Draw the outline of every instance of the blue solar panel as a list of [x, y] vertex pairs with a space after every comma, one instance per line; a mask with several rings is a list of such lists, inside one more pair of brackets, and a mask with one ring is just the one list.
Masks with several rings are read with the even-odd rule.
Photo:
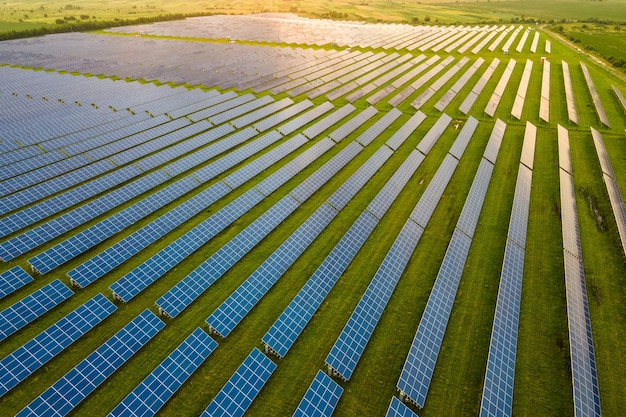
[[491, 134], [483, 156], [484, 158], [488, 160], [493, 164], [495, 164], [499, 149], [501, 143], [506, 129], [506, 124], [499, 119], [497, 119]]
[[7, 337], [64, 301], [74, 294], [67, 286], [57, 279], [7, 308], [0, 313], [0, 342]]
[[447, 154], [444, 160], [433, 177], [410, 216], [410, 218], [423, 227], [426, 227], [446, 188], [458, 164], [458, 160], [449, 154]]
[[18, 413], [19, 417], [48, 415], [63, 416], [67, 414], [112, 374], [166, 325], [159, 318], [149, 311], [145, 310], [65, 375]]
[[102, 295], [98, 294], [94, 297], [70, 313], [9, 355], [0, 361], [0, 397], [10, 390], [34, 372], [115, 311], [118, 308]]
[[20, 267], [16, 266], [11, 269], [0, 274], [0, 299], [25, 285], [34, 279]]
[[109, 417], [124, 416], [145, 417], [155, 415], [162, 407], [219, 345], [202, 330], [197, 328], [129, 394], [123, 400], [109, 415]]
[[393, 396], [386, 414], [386, 417], [417, 417], [417, 414], [412, 411], [401, 401], [396, 397]]
[[453, 119], [444, 112], [431, 128], [419, 143], [416, 148], [426, 155], [427, 155], [434, 145], [442, 135], [446, 128]]
[[82, 253], [160, 208], [197, 187], [199, 183], [191, 177], [185, 177], [111, 216], [97, 224], [37, 255], [28, 260], [32, 267], [41, 274], [45, 274]]
[[350, 120], [329, 134], [329, 136], [333, 141], [338, 142], [343, 139], [374, 116], [378, 111], [375, 107], [371, 106], [366, 109]]
[[378, 222], [378, 219], [366, 211], [361, 215], [323, 262], [268, 331], [263, 337], [263, 342], [272, 352], [280, 357], [284, 357], [313, 315], [361, 247]]
[[284, 220], [299, 207], [300, 203], [288, 194], [273, 206], [220, 249], [156, 301], [160, 311], [170, 317], [175, 317], [187, 307], [211, 285]]
[[326, 363], [337, 375], [346, 380], [350, 378], [394, 290], [423, 232], [423, 228], [411, 220], [408, 220], [392, 246], [345, 326], [326, 359]]
[[478, 120], [471, 116], [470, 116], [457, 137], [449, 152], [452, 155], [456, 158], [460, 160], [466, 148], [476, 129], [478, 125]]
[[323, 204], [261, 265], [252, 273], [248, 279], [231, 294], [206, 321], [213, 331], [226, 338], [230, 333], [304, 251], [312, 242], [326, 227], [338, 212], [327, 204]]
[[156, 171], [131, 183], [116, 189], [105, 195], [35, 228], [30, 229], [26, 232], [0, 244], [0, 258], [6, 261], [10, 260], [31, 250], [85, 223], [131, 199], [145, 192], [149, 191], [171, 178], [162, 171]]
[[352, 142], [315, 172], [296, 187], [289, 193], [301, 203], [305, 201], [324, 184], [328, 181], [342, 168], [358, 154], [363, 149], [362, 146], [355, 142]]
[[508, 237], [523, 248], [525, 247], [529, 208], [532, 178], [532, 171], [524, 165], [521, 165], [519, 169], [511, 216], [508, 233]]
[[386, 145], [396, 151], [404, 142], [426, 118], [426, 115], [420, 111], [418, 111], [399, 129], [387, 140]]
[[222, 230], [262, 200], [264, 196], [254, 189], [251, 189], [210, 217], [176, 240], [110, 286], [115, 297], [123, 301], [127, 302], [200, 247]]
[[276, 368], [276, 364], [255, 347], [250, 354], [218, 393], [202, 414], [202, 417], [217, 417], [221, 416], [240, 417], [244, 415], [247, 410]]
[[507, 239], [500, 285], [496, 307], [481, 403], [481, 417], [512, 416], [513, 392], [517, 338], [524, 260], [525, 250], [511, 240]]
[[67, 273], [73, 284], [83, 288], [90, 284], [127, 260], [195, 215], [230, 192], [231, 188], [221, 182], [219, 182], [196, 195], [137, 231], [112, 245], [104, 251]]
[[346, 117], [356, 109], [353, 105], [347, 104], [342, 107], [320, 121], [304, 130], [303, 133], [307, 138], [312, 139], [314, 138], [332, 126]]
[[277, 130], [281, 132], [283, 135], [287, 135], [295, 131], [305, 125], [311, 122], [334, 108], [334, 106], [331, 102], [325, 101], [325, 102], [304, 114], [278, 127]]
[[303, 170], [307, 166], [334, 146], [334, 142], [328, 138], [324, 138], [318, 142], [301, 154], [295, 157], [273, 174], [255, 185], [256, 188], [262, 193], [267, 196], [286, 183], [290, 179]]
[[414, 150], [372, 201], [368, 205], [367, 210], [379, 219], [381, 219], [411, 177], [425, 158], [421, 152]]
[[274, 99], [268, 95], [254, 100], [241, 105], [231, 109], [210, 117], [210, 121], [217, 125], [231, 120], [241, 115], [256, 109], [269, 103], [274, 102]]
[[383, 146], [374, 154], [343, 184], [328, 198], [328, 203], [339, 210], [343, 209], [345, 206], [354, 196], [371, 178], [389, 158], [394, 153], [390, 148]]
[[[402, 112], [395, 108], [388, 112], [380, 119], [369, 128], [355, 140], [360, 143], [364, 146], [367, 146], [389, 127], [396, 119], [402, 115]], [[337, 141], [337, 138], [333, 137], [333, 139]]]
[[404, 365], [397, 387], [405, 395], [413, 402], [423, 408], [447, 325], [466, 260], [472, 240], [457, 228], [454, 233], [441, 266]]
[[490, 181], [494, 166], [487, 160], [483, 158], [480, 164], [458, 221], [456, 227], [462, 231], [471, 238], [473, 238], [474, 233]]
[[343, 388], [322, 371], [318, 371], [315, 378], [305, 393], [303, 398], [294, 413], [292, 417], [330, 417], [332, 414], [343, 392]]

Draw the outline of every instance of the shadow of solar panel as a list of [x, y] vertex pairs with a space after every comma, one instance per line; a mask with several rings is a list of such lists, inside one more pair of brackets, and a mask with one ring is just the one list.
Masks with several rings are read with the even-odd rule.
[[198, 327], [129, 394], [114, 408], [109, 417], [130, 415], [140, 417], [154, 416], [217, 347], [217, 343]]
[[29, 295], [0, 312], [0, 342], [15, 332], [58, 305], [73, 295], [72, 291], [58, 279], [35, 291]]
[[332, 414], [343, 392], [343, 388], [339, 385], [322, 371], [318, 371], [314, 379], [304, 395], [292, 417], [330, 417]]
[[32, 281], [34, 279], [19, 266], [16, 266], [0, 274], [0, 299], [11, 293]]
[[218, 393], [202, 414], [203, 417], [209, 417], [227, 416], [232, 417], [243, 416], [247, 410], [276, 368], [276, 364], [255, 347], [253, 350]]
[[118, 308], [102, 295], [98, 294], [94, 297], [60, 320], [0, 361], [0, 368], [3, 372], [0, 381], [0, 397], [10, 390], [90, 330], [115, 311]]
[[417, 415], [412, 411], [401, 401], [396, 397], [392, 397], [391, 401], [386, 414], [386, 417], [417, 417]]
[[412, 221], [408, 220], [389, 251], [331, 350], [325, 361], [333, 373], [345, 380], [349, 380], [401, 276], [423, 232], [423, 228]]
[[97, 349], [23, 409], [17, 415], [21, 417], [30, 416], [55, 415], [62, 416], [67, 414], [112, 374], [166, 325], [159, 318], [149, 311], [145, 310]]

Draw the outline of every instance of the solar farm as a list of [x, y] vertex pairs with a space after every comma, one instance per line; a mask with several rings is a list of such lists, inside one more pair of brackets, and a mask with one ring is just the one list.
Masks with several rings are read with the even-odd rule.
[[626, 80], [533, 24], [431, 26], [304, 19], [292, 14], [267, 13], [235, 16], [223, 15], [0, 42], [0, 414], [23, 416], [243, 416], [404, 416], [619, 415], [624, 410], [626, 293], [626, 99]]

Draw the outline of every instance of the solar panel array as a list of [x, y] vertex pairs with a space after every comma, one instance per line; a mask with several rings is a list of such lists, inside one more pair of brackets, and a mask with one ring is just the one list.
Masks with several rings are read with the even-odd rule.
[[550, 62], [544, 59], [543, 64], [542, 83], [541, 90], [541, 94], [539, 114], [540, 119], [546, 122], [549, 122], [549, 116], [550, 110], [549, 106], [550, 96]]
[[0, 361], [0, 368], [2, 372], [0, 382], [0, 397], [6, 393], [29, 376], [110, 315], [118, 308], [100, 293], [72, 312], [68, 314], [54, 324]]
[[53, 415], [61, 416], [66, 415], [151, 339], [166, 325], [159, 318], [149, 311], [145, 310], [71, 370], [16, 415], [21, 417], [30, 416]]
[[482, 92], [487, 83], [488, 82], [498, 66], [500, 62], [499, 58], [494, 58], [489, 66], [474, 86], [471, 91], [459, 107], [459, 111], [465, 114], [468, 114], [477, 99]]
[[575, 124], [578, 124], [578, 116], [576, 108], [574, 95], [572, 83], [569, 69], [569, 65], [564, 61], [562, 61], [562, 66], [564, 82], [567, 110], [569, 121]]
[[202, 414], [203, 417], [209, 417], [228, 416], [232, 417], [243, 416], [246, 411], [275, 370], [277, 365], [255, 347], [252, 351], [215, 397]]
[[332, 414], [343, 392], [343, 388], [339, 385], [331, 378], [322, 371], [318, 371], [314, 379], [304, 395], [292, 417], [330, 417]]
[[5, 309], [0, 312], [0, 342], [26, 325], [72, 296], [73, 292], [58, 279], [53, 281]]
[[599, 388], [594, 345], [591, 329], [591, 324], [579, 232], [575, 193], [574, 180], [571, 170], [571, 163], [569, 149], [569, 136], [567, 130], [559, 125], [558, 132], [559, 152], [563, 160], [560, 164], [561, 210], [564, 257], [565, 279], [566, 288], [571, 365], [575, 416], [600, 416], [601, 412]]
[[614, 93], [617, 98], [620, 105], [623, 111], [626, 113], [626, 99], [623, 95], [620, 89], [614, 85], [611, 85], [612, 89]]
[[[517, 92], [513, 105], [511, 113], [512, 116], [521, 121], [522, 110], [524, 105], [530, 79], [533, 64], [531, 60], [527, 60], [525, 66]], [[543, 96], [543, 89], [542, 91], [542, 98]]]
[[30, 275], [19, 266], [16, 266], [0, 274], [0, 299], [4, 297], [32, 281], [34, 279]]
[[580, 62], [581, 69], [582, 71], [590, 94], [597, 114], [600, 122], [605, 126], [610, 128], [611, 127], [607, 116], [599, 96], [588, 69], [586, 65], [582, 62]]
[[[494, 163], [483, 157], [476, 174], [439, 271], [402, 370], [397, 386], [401, 398], [416, 404], [423, 409], [435, 366], [462, 274], [472, 241], [473, 235], [490, 181]], [[498, 145], [495, 151], [496, 157], [499, 150]]]
[[385, 416], [388, 417], [415, 417], [418, 415], [410, 409], [401, 401], [396, 397], [392, 397], [392, 398]]
[[[527, 165], [520, 163], [507, 239], [497, 300], [484, 383], [480, 415], [484, 417], [491, 416], [508, 416], [512, 415], [513, 397], [513, 389], [515, 374], [515, 364], [521, 295], [525, 256], [526, 235], [531, 189], [532, 171]], [[534, 155], [534, 149], [529, 149], [527, 154]], [[527, 121], [527, 130], [532, 125]], [[530, 136], [526, 136], [524, 141], [529, 140]]]
[[603, 178], [609, 197], [622, 247], [623, 252], [626, 253], [626, 207], [617, 182], [617, 178], [614, 171], [601, 133], [592, 127], [590, 127], [596, 151], [603, 174]]
[[507, 85], [511, 77], [514, 68], [517, 62], [512, 58], [511, 58], [494, 91], [490, 98], [488, 103], [485, 108], [485, 113], [492, 117], [493, 117], [503, 95]]
[[[448, 153], [416, 206], [370, 283], [365, 292], [325, 360], [330, 371], [345, 380], [349, 380], [410, 258], [434, 210], [456, 167], [458, 160]], [[467, 123], [457, 137], [457, 141], [467, 144], [468, 140], [467, 136], [471, 137], [478, 124], [476, 120], [474, 123]], [[461, 156], [464, 149], [459, 149]]]
[[197, 328], [130, 393], [111, 412], [108, 416], [154, 416], [162, 407], [217, 347], [217, 343], [201, 329]]

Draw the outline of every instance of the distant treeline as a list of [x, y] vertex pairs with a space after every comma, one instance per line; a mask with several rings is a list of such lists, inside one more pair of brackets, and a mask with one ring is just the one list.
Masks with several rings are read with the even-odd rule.
[[169, 14], [150, 17], [142, 17], [131, 19], [98, 20], [85, 21], [73, 20], [67, 21], [62, 24], [43, 26], [38, 28], [34, 28], [21, 30], [14, 30], [0, 34], [0, 41], [48, 35], [49, 34], [88, 31], [105, 29], [118, 26], [126, 26], [151, 23], [165, 21], [181, 20], [189, 17], [206, 16], [215, 15], [212, 13], [193, 13], [189, 14]]

